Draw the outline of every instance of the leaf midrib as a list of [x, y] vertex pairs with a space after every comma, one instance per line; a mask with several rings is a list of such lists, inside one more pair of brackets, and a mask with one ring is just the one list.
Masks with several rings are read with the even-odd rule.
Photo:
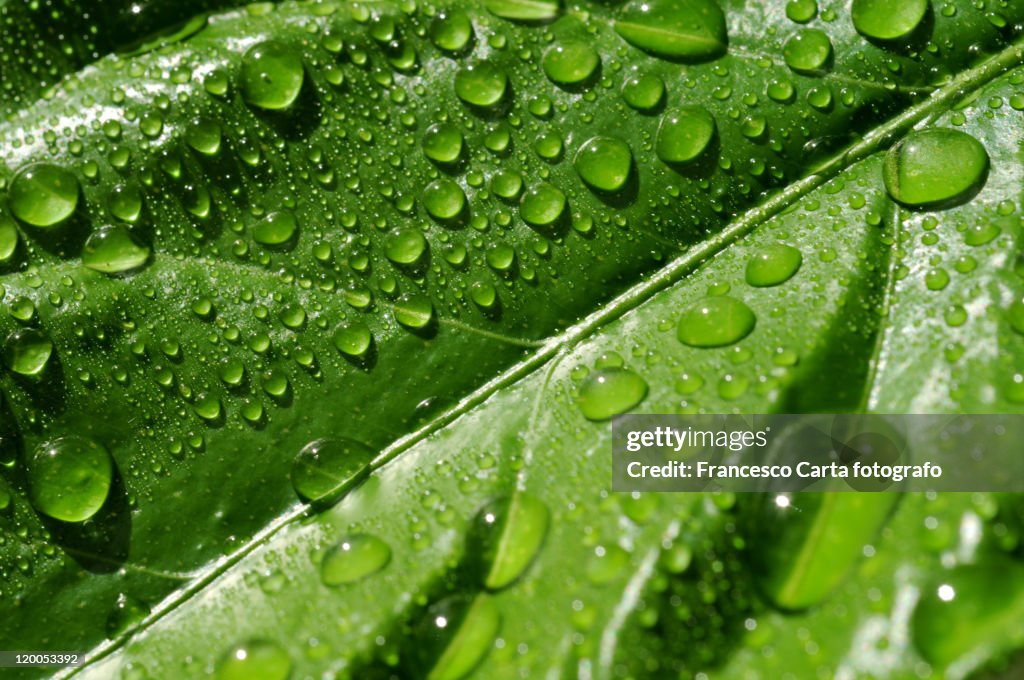
[[[954, 77], [945, 85], [936, 89], [928, 99], [912, 106], [865, 134], [860, 140], [837, 152], [814, 173], [794, 182], [762, 203], [749, 209], [719, 232], [675, 258], [662, 268], [598, 308], [579, 322], [548, 338], [538, 350], [466, 395], [456, 404], [419, 428], [391, 442], [370, 464], [371, 474], [394, 460], [404, 452], [474, 409], [500, 390], [525, 378], [560, 354], [565, 353], [595, 332], [643, 304], [803, 197], [857, 162], [888, 146], [900, 136], [935, 112], [948, 110], [954, 102], [975, 91], [1014, 66], [1024, 64], [1024, 39], [1020, 39], [998, 53]], [[204, 588], [284, 528], [319, 511], [297, 503], [291, 511], [281, 515], [232, 553], [208, 565], [190, 585], [168, 596], [133, 631], [133, 636], [145, 630]], [[121, 647], [131, 636], [123, 636], [99, 645], [88, 654], [82, 665], [59, 674], [54, 677], [71, 677]]]

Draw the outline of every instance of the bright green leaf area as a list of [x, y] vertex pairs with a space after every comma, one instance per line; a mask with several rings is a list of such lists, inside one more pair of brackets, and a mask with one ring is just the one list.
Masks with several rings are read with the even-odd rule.
[[[648, 413], [806, 412], [949, 413], [1020, 412], [1024, 403], [1024, 280], [1021, 219], [1024, 52], [1013, 29], [1024, 22], [1024, 2], [936, 4], [904, 37], [878, 36], [837, 7], [786, 13], [786, 3], [484, 1], [259, 3], [232, 10], [216, 2], [0, 2], [0, 294], [0, 648], [84, 651], [88, 657], [74, 677], [617, 678], [1016, 677], [1024, 602], [1020, 539], [1024, 506], [1017, 496], [612, 494], [610, 417], [625, 409]], [[819, 68], [791, 70], [783, 46], [808, 28], [826, 34], [832, 50]], [[587, 47], [585, 75], [555, 57]], [[47, 669], [22, 669], [11, 677], [49, 676]]]

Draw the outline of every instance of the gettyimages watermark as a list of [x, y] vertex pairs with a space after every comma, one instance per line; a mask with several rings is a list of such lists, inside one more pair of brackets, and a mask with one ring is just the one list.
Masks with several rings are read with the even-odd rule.
[[976, 415], [863, 415], [853, 414], [697, 415], [624, 415], [613, 420], [613, 491], [695, 491], [772, 492], [820, 491], [909, 492], [931, 491], [998, 492], [1024, 492], [1024, 414]]

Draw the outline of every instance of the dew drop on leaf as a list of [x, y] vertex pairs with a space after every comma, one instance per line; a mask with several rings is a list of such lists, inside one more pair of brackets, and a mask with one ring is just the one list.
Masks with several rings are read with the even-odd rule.
[[600, 192], [614, 192], [623, 188], [629, 179], [633, 165], [633, 157], [629, 146], [621, 140], [613, 137], [594, 137], [584, 143], [576, 154], [574, 165], [582, 180], [590, 187]]
[[292, 662], [287, 652], [277, 644], [266, 640], [251, 640], [234, 647], [227, 652], [219, 663], [216, 676], [218, 680], [286, 680], [291, 674]]
[[660, 57], [683, 60], [706, 60], [720, 56], [726, 52], [728, 40], [725, 16], [720, 6], [713, 0], [631, 0], [621, 11], [615, 23], [615, 30], [628, 42], [638, 48]]
[[106, 448], [91, 438], [79, 436], [69, 436], [48, 441], [38, 445], [26, 462], [26, 469], [30, 490], [29, 494], [32, 505], [41, 513], [54, 519], [66, 522], [82, 522], [94, 516], [107, 500], [113, 479], [113, 462]]
[[470, 296], [473, 302], [482, 309], [492, 309], [497, 302], [497, 291], [493, 284], [485, 281], [479, 281], [470, 286]]
[[488, 62], [480, 62], [466, 66], [459, 70], [455, 77], [455, 90], [458, 97], [468, 105], [483, 108], [490, 108], [496, 106], [504, 99], [508, 86], [508, 76], [500, 67]]
[[947, 207], [967, 199], [980, 188], [986, 178], [989, 160], [985, 148], [974, 137], [956, 130], [944, 128], [930, 128], [910, 134], [888, 152], [885, 159], [883, 177], [886, 188], [893, 199], [905, 205], [915, 207]]
[[359, 320], [340, 324], [335, 331], [333, 337], [334, 346], [345, 355], [355, 358], [363, 357], [370, 348], [373, 341], [373, 336], [368, 326]]
[[368, 464], [374, 456], [374, 451], [363, 443], [347, 438], [317, 439], [303, 447], [293, 460], [290, 475], [293, 488], [299, 497], [308, 502], [318, 501], [329, 497], [334, 498], [345, 493], [369, 474]]
[[541, 182], [532, 186], [524, 193], [519, 206], [520, 215], [527, 224], [536, 227], [545, 227], [553, 224], [561, 218], [566, 209], [566, 198], [563, 192], [547, 182]]
[[784, 60], [791, 69], [802, 74], [815, 74], [822, 73], [827, 67], [833, 53], [832, 43], [825, 33], [816, 29], [806, 29], [798, 32], [787, 41], [783, 49]]
[[499, 17], [515, 21], [532, 22], [540, 22], [549, 21], [557, 17], [561, 7], [560, 0], [484, 0], [485, 7], [492, 13]]
[[252, 106], [268, 110], [281, 110], [290, 107], [298, 98], [304, 82], [304, 72], [302, 60], [291, 48], [275, 41], [265, 41], [252, 46], [243, 56], [241, 69], [240, 82], [242, 94], [246, 102]]
[[11, 212], [24, 223], [38, 227], [51, 227], [68, 219], [74, 212], [78, 204], [79, 196], [79, 184], [74, 175], [66, 169], [51, 164], [39, 163], [24, 168], [15, 177], [11, 183], [8, 193], [8, 201]]
[[0, 264], [7, 262], [13, 255], [17, 248], [19, 240], [19, 235], [17, 227], [13, 220], [6, 215], [0, 214]]
[[458, 160], [462, 154], [464, 141], [462, 133], [456, 126], [449, 124], [437, 124], [428, 128], [424, 135], [423, 142], [423, 149], [426, 156], [430, 159], [441, 164], [451, 164]]
[[4, 362], [10, 370], [21, 375], [32, 377], [40, 375], [45, 369], [53, 352], [53, 341], [40, 330], [30, 328], [15, 330], [6, 340], [4, 348]]
[[466, 207], [466, 197], [462, 188], [455, 181], [445, 178], [441, 178], [430, 183], [424, 190], [422, 196], [423, 206], [431, 216], [440, 221], [452, 220], [460, 215]]
[[790, 279], [800, 268], [802, 261], [802, 254], [798, 249], [788, 245], [780, 244], [774, 244], [759, 250], [748, 260], [745, 271], [745, 280], [749, 285], [757, 287], [766, 287], [778, 285]]
[[851, 9], [851, 14], [854, 26], [858, 32], [866, 38], [887, 41], [899, 40], [907, 37], [921, 24], [928, 10], [929, 5], [928, 0], [854, 0]]
[[391, 559], [391, 549], [382, 539], [369, 534], [355, 534], [340, 541], [325, 552], [320, 567], [321, 581], [328, 586], [338, 586], [359, 581], [381, 571]]
[[482, 593], [473, 598], [457, 595], [442, 600], [429, 607], [415, 630], [415, 639], [419, 642], [418, 654], [422, 667], [431, 667], [426, 676], [427, 680], [460, 680], [468, 676], [487, 655], [492, 647], [501, 627], [500, 611], [490, 595]]
[[217, 121], [204, 117], [197, 117], [190, 122], [185, 132], [185, 140], [191, 148], [205, 155], [212, 156], [219, 152], [221, 143], [221, 129]]
[[582, 414], [588, 419], [594, 421], [603, 421], [628, 411], [637, 405], [647, 396], [648, 384], [640, 375], [629, 369], [618, 367], [610, 367], [597, 370], [588, 375], [580, 387], [577, 402]]
[[138, 243], [126, 227], [119, 225], [112, 225], [99, 228], [89, 236], [84, 245], [82, 256], [83, 265], [93, 270], [109, 274], [123, 273], [143, 266], [150, 257], [150, 248]]
[[600, 65], [600, 58], [596, 50], [589, 44], [582, 42], [569, 42], [554, 46], [545, 53], [542, 62], [542, 67], [545, 74], [553, 83], [562, 86], [577, 86], [591, 79], [597, 71]]
[[728, 296], [716, 296], [702, 299], [690, 306], [680, 318], [677, 329], [677, 337], [683, 343], [690, 346], [706, 348], [726, 346], [737, 342], [745, 337], [754, 329], [756, 318], [753, 312], [744, 302]]
[[113, 188], [108, 198], [108, 208], [113, 216], [122, 221], [130, 223], [136, 222], [140, 215], [143, 203], [142, 195], [137, 188], [131, 185], [118, 185]]
[[395, 301], [393, 310], [395, 319], [399, 324], [409, 329], [418, 330], [427, 327], [433, 319], [434, 313], [433, 305], [429, 297], [422, 293], [412, 293], [403, 295]]
[[500, 498], [489, 502], [478, 511], [467, 541], [467, 550], [472, 559], [479, 562], [483, 586], [491, 590], [499, 590], [516, 581], [532, 562], [541, 548], [547, 533], [550, 513], [546, 505], [538, 499], [520, 491], [513, 496]]
[[388, 235], [384, 243], [384, 254], [392, 262], [399, 265], [411, 265], [417, 263], [423, 256], [427, 249], [427, 241], [419, 230], [412, 228], [405, 228]]
[[684, 164], [694, 161], [707, 149], [715, 135], [716, 129], [715, 120], [707, 110], [701, 107], [684, 107], [665, 113], [658, 130], [656, 142], [656, 153], [659, 159], [668, 164]]
[[279, 245], [284, 244], [291, 240], [298, 228], [297, 220], [292, 212], [286, 210], [270, 212], [253, 227], [253, 239], [258, 243], [265, 245]]
[[786, 7], [786, 16], [792, 21], [799, 23], [806, 23], [810, 21], [817, 15], [818, 9], [816, 0], [788, 0]]
[[634, 76], [626, 80], [622, 90], [623, 98], [630, 107], [638, 111], [647, 112], [656, 109], [664, 100], [666, 89], [664, 81], [657, 74], [647, 74]]
[[434, 45], [444, 51], [453, 53], [462, 51], [469, 45], [473, 38], [474, 32], [473, 26], [466, 14], [459, 9], [450, 9], [440, 12], [433, 22], [430, 31], [430, 38]]

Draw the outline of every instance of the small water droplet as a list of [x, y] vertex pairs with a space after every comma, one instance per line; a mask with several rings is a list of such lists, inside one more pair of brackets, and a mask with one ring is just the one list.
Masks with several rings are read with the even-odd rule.
[[431, 39], [434, 45], [442, 50], [453, 53], [459, 52], [465, 49], [473, 39], [474, 35], [473, 26], [468, 17], [463, 11], [456, 9], [448, 9], [439, 13], [432, 24], [430, 34]]
[[590, 44], [581, 42], [569, 42], [554, 46], [545, 53], [542, 63], [542, 68], [549, 79], [557, 85], [566, 86], [577, 86], [593, 78], [597, 72], [601, 62], [600, 57], [597, 52]]
[[111, 225], [100, 228], [91, 234], [85, 243], [82, 255], [82, 264], [93, 270], [109, 274], [122, 273], [143, 266], [150, 257], [150, 248], [138, 243], [126, 227], [119, 225]]
[[266, 640], [251, 640], [236, 646], [229, 650], [220, 661], [216, 676], [218, 680], [287, 680], [291, 673], [292, 663], [288, 653], [277, 644]]
[[359, 320], [340, 324], [333, 334], [333, 341], [336, 348], [344, 354], [354, 358], [358, 358], [364, 356], [371, 346], [373, 341], [373, 336], [368, 326]]
[[422, 196], [423, 206], [431, 216], [440, 221], [452, 220], [462, 214], [466, 207], [466, 196], [462, 188], [455, 181], [445, 178], [441, 178], [430, 183], [424, 190]]
[[427, 241], [419, 230], [412, 228], [405, 228], [391, 234], [385, 239], [384, 248], [385, 256], [392, 262], [399, 265], [412, 265], [418, 262], [423, 256], [427, 249]]
[[501, 498], [487, 503], [477, 514], [468, 539], [467, 552], [480, 563], [482, 584], [490, 590], [499, 590], [516, 581], [533, 561], [540, 549], [547, 534], [550, 513], [545, 503], [530, 495], [520, 492], [511, 497]]
[[910, 134], [887, 153], [883, 173], [885, 186], [892, 198], [904, 205], [929, 208], [947, 207], [964, 201], [976, 192], [986, 180], [989, 161], [985, 148], [974, 137], [956, 130], [944, 128], [931, 128]]
[[8, 191], [8, 201], [10, 209], [16, 218], [27, 224], [38, 227], [51, 227], [68, 219], [74, 212], [78, 204], [79, 196], [79, 184], [74, 175], [66, 169], [50, 164], [41, 163], [31, 165], [21, 170], [12, 181]]
[[489, 62], [478, 62], [460, 69], [455, 76], [455, 90], [458, 97], [464, 102], [472, 106], [483, 108], [492, 108], [498, 104], [504, 99], [508, 86], [508, 76], [501, 68]]
[[338, 586], [359, 581], [378, 572], [386, 566], [391, 558], [391, 549], [385, 542], [375, 536], [367, 534], [355, 534], [344, 539], [335, 545], [326, 552], [321, 563], [321, 581], [328, 586]]
[[553, 224], [560, 219], [565, 212], [567, 203], [563, 192], [547, 182], [541, 182], [532, 186], [524, 193], [519, 206], [520, 215], [527, 224], [536, 227], [545, 227]]
[[694, 161], [707, 149], [716, 133], [715, 120], [707, 110], [701, 107], [685, 107], [665, 113], [658, 130], [656, 142], [656, 153], [659, 159], [668, 164], [684, 164]]
[[45, 369], [53, 353], [53, 343], [49, 337], [39, 330], [31, 328], [15, 330], [7, 339], [4, 348], [4, 360], [9, 369], [18, 374], [31, 377], [40, 375]]
[[457, 161], [463, 153], [464, 137], [458, 127], [450, 124], [437, 124], [428, 128], [424, 135], [423, 142], [423, 149], [426, 156], [437, 163], [444, 164], [451, 164]]
[[787, 66], [799, 73], [811, 75], [823, 73], [827, 68], [833, 54], [833, 47], [830, 39], [824, 32], [816, 29], [806, 29], [798, 32], [786, 42], [783, 51], [784, 58]]
[[749, 285], [757, 287], [765, 287], [778, 285], [790, 279], [798, 270], [802, 263], [802, 255], [800, 251], [792, 246], [781, 244], [773, 244], [758, 251], [748, 261], [745, 272], [745, 279]]
[[614, 192], [623, 188], [629, 179], [633, 165], [633, 159], [630, 147], [624, 142], [614, 137], [594, 137], [583, 144], [575, 157], [574, 166], [581, 178], [590, 187], [601, 192]]
[[281, 110], [290, 107], [298, 98], [304, 82], [304, 72], [302, 60], [290, 47], [275, 41], [264, 41], [253, 46], [243, 55], [240, 81], [242, 94], [247, 104], [269, 110]]
[[647, 395], [648, 385], [642, 377], [630, 369], [610, 367], [594, 371], [586, 378], [580, 387], [577, 403], [585, 418], [595, 421], [603, 421], [628, 411], [640, 403]]
[[395, 320], [401, 325], [407, 328], [416, 330], [426, 328], [433, 321], [434, 312], [433, 304], [426, 294], [419, 293], [403, 294], [394, 304], [393, 311]]
[[492, 597], [482, 593], [471, 599], [467, 596], [457, 595], [442, 600], [429, 607], [414, 632], [418, 645], [417, 654], [419, 658], [418, 668], [431, 668], [426, 677], [430, 680], [460, 680], [470, 675], [492, 648], [500, 630], [502, 618]]
[[855, 29], [866, 38], [887, 41], [899, 40], [908, 37], [921, 23], [925, 17], [929, 7], [929, 0], [854, 0], [851, 9], [851, 15]]
[[281, 245], [290, 241], [298, 229], [297, 221], [293, 213], [286, 210], [270, 212], [253, 227], [253, 239], [258, 243], [265, 245]]

